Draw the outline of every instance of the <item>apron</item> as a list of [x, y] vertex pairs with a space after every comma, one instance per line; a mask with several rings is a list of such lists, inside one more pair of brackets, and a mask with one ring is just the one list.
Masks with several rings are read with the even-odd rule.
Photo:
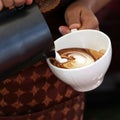
[[[83, 116], [84, 108], [84, 93], [74, 91], [71, 87], [61, 81], [53, 75], [48, 66], [46, 62], [42, 62], [40, 61], [31, 66], [20, 71], [20, 72], [9, 77], [0, 82], [0, 120], [64, 120], [62, 119], [71, 120], [82, 120]], [[65, 0], [51, 0], [51, 2], [48, 0], [41, 0], [41, 2], [39, 1], [35, 1], [37, 2], [47, 21], [52, 33], [54, 37], [55, 38], [59, 37], [58, 26], [61, 24], [65, 24], [63, 17], [64, 15], [64, 10], [66, 9], [65, 4], [69, 4], [69, 0], [67, 0], [64, 3]], [[54, 14], [59, 12], [61, 14], [56, 14], [60, 17], [56, 18], [54, 21], [46, 18], [58, 17]], [[54, 24], [55, 27], [53, 27], [53, 22]], [[50, 4], [50, 7], [47, 6]]]

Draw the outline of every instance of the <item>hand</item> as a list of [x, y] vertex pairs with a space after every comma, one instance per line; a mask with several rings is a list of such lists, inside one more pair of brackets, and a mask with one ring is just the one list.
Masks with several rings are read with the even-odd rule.
[[0, 12], [5, 6], [5, 8], [12, 9], [12, 8], [21, 6], [25, 4], [30, 5], [28, 4], [32, 4], [33, 0], [0, 0]]
[[65, 19], [68, 26], [61, 26], [60, 25], [59, 30], [63, 35], [69, 33], [71, 29], [79, 29], [77, 30], [84, 29], [99, 29], [99, 24], [97, 19], [95, 15], [90, 8], [86, 7], [88, 6], [84, 4], [79, 1], [80, 2], [76, 2], [70, 5], [67, 9], [65, 13]]

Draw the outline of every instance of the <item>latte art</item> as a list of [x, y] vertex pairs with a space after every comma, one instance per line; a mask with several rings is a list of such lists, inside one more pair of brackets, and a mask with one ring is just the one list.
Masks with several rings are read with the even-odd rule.
[[[90, 64], [94, 62], [94, 59], [89, 55], [83, 52], [82, 54], [82, 52], [78, 52], [77, 50], [77, 52], [71, 51], [67, 52], [64, 54], [67, 56], [68, 62], [63, 63], [63, 67], [68, 68], [77, 68], [85, 66]], [[68, 59], [71, 58], [70, 60]]]
[[101, 51], [97, 51], [89, 49], [77, 48], [69, 48], [65, 49], [62, 49], [58, 51], [58, 52], [62, 58], [68, 59], [67, 60], [67, 62], [61, 63], [60, 63], [56, 60], [53, 58], [50, 59], [51, 63], [56, 66], [62, 68], [70, 69], [71, 68], [79, 68], [85, 66], [86, 66], [93, 63], [103, 55], [104, 54], [103, 50], [101, 53]]

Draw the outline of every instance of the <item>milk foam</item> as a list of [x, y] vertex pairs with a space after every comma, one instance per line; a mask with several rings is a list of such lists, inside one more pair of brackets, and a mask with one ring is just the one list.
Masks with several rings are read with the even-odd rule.
[[89, 65], [90, 64], [94, 62], [95, 62], [93, 58], [94, 57], [92, 57], [86, 53], [82, 52], [84, 53], [80, 52], [71, 52], [70, 54], [69, 52], [68, 59], [71, 57], [74, 58], [72, 60], [68, 60], [68, 62], [64, 63], [63, 64], [64, 67], [67, 68], [78, 68]]
[[[101, 58], [104, 53], [103, 52], [90, 49], [84, 48], [65, 48], [67, 49], [62, 49], [56, 52], [58, 52], [60, 56], [61, 57], [55, 58], [51, 58], [51, 63], [56, 66], [62, 68], [70, 69], [73, 68], [78, 68], [86, 66], [92, 63], [93, 63], [100, 58]], [[59, 58], [61, 59], [58, 59]]]

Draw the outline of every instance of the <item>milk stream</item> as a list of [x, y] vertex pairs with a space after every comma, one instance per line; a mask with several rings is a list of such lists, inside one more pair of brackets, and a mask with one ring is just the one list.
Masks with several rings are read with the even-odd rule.
[[56, 56], [55, 58], [59, 63], [63, 63], [67, 62], [67, 59], [63, 58], [62, 59], [58, 52], [55, 52]]

